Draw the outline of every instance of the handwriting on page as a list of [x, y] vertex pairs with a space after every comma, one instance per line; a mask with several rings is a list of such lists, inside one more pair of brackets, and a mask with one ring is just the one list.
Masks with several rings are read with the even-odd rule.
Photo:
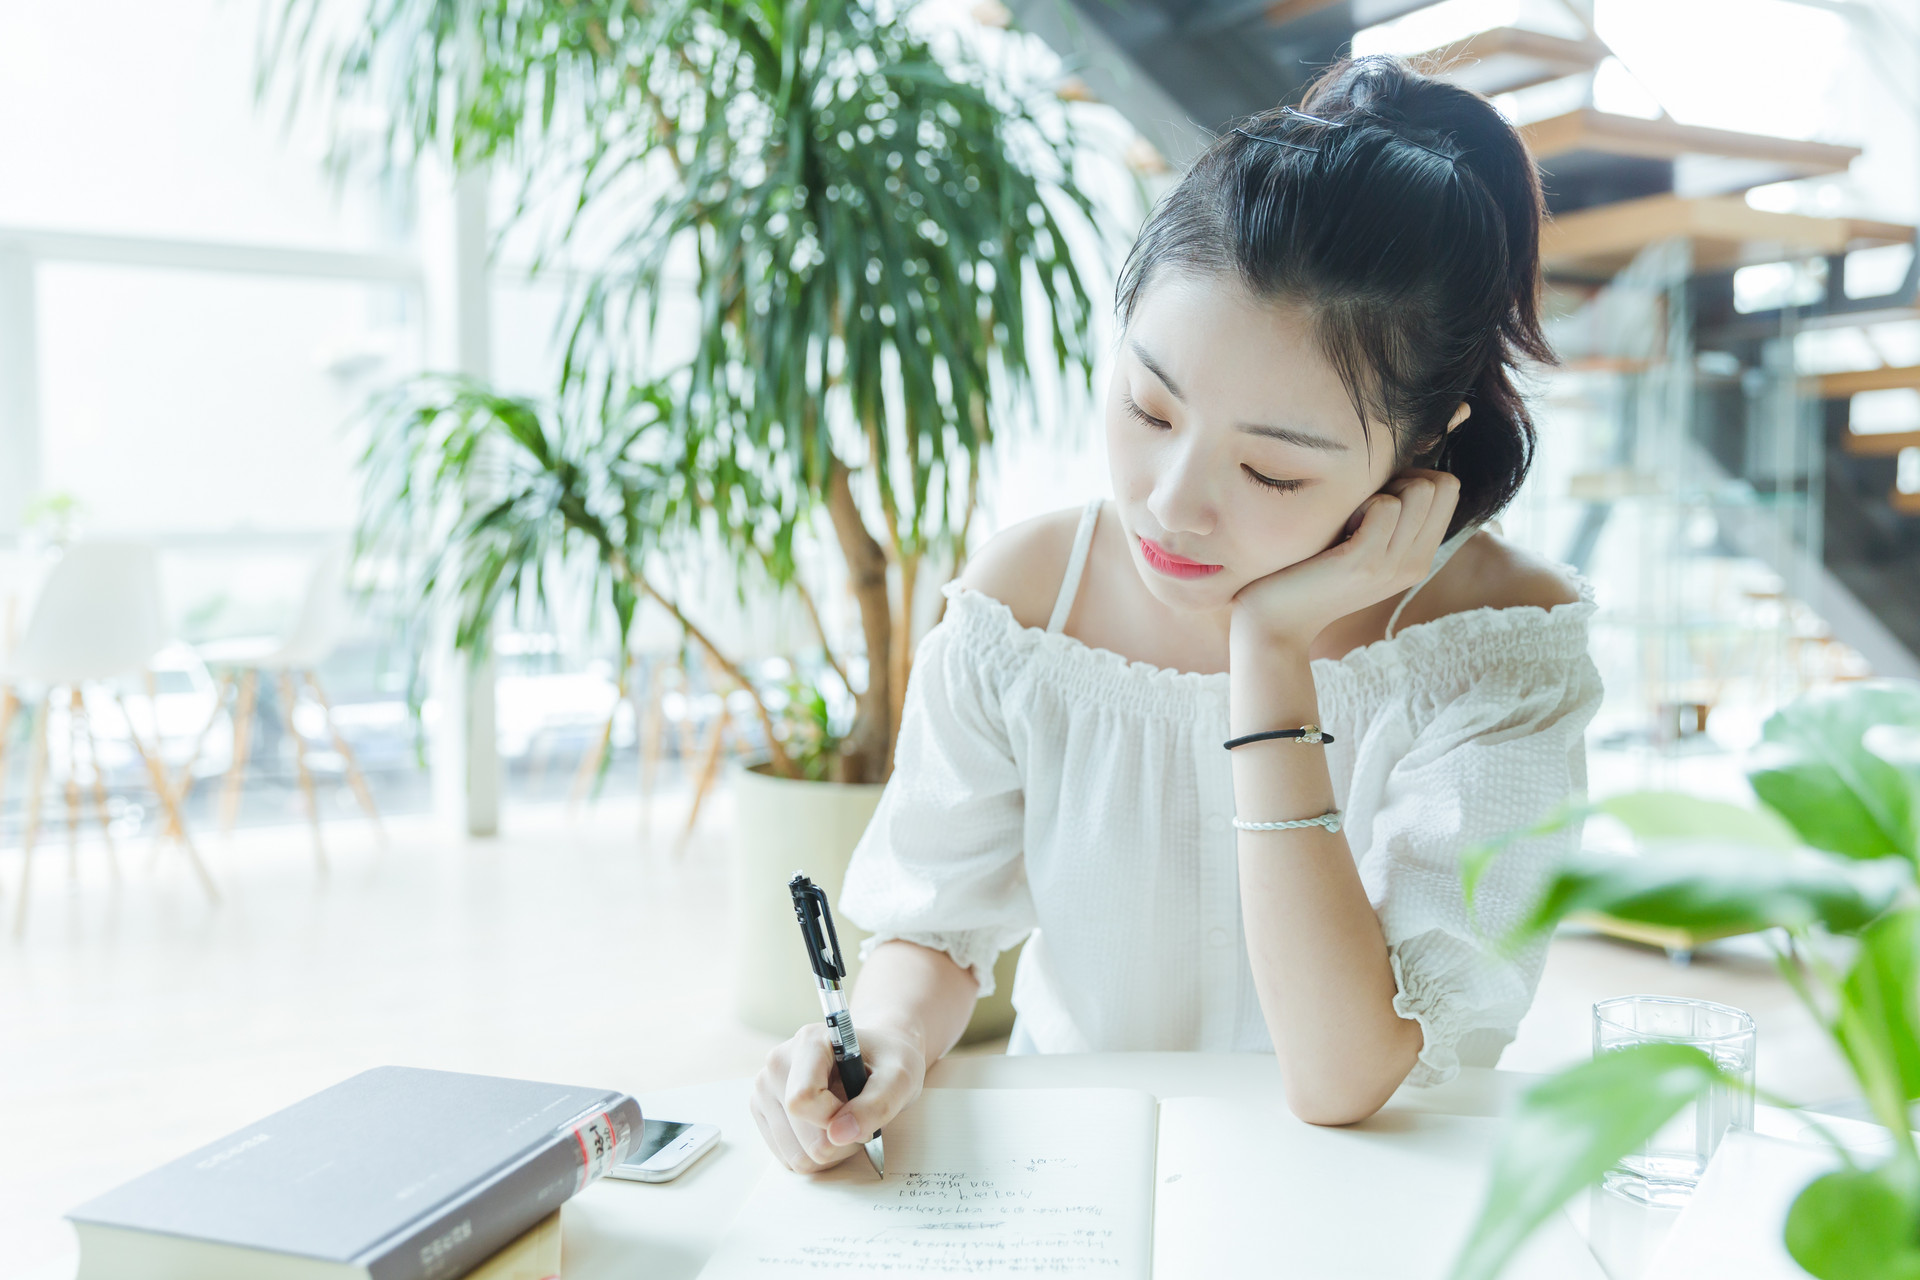
[[979, 1170], [911, 1171], [861, 1190], [861, 1206], [829, 1231], [786, 1247], [760, 1251], [756, 1260], [763, 1265], [795, 1270], [876, 1272], [909, 1275], [1111, 1275], [1123, 1269], [1123, 1241], [1108, 1208], [1076, 1192], [1078, 1161], [1071, 1157], [1049, 1156], [1005, 1160]]

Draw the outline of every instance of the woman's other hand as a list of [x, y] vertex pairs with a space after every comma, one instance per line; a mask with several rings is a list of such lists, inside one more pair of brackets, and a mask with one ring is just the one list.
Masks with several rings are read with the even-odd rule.
[[810, 1023], [773, 1050], [752, 1084], [751, 1107], [755, 1122], [772, 1152], [790, 1169], [808, 1174], [834, 1166], [860, 1150], [863, 1143], [919, 1096], [928, 1066], [923, 1051], [910, 1039], [881, 1028], [859, 1030], [862, 1059], [871, 1075], [857, 1099], [846, 1101], [824, 1021]]
[[1397, 476], [1354, 511], [1339, 539], [1321, 553], [1245, 585], [1234, 598], [1232, 625], [1235, 640], [1305, 649], [1331, 623], [1414, 586], [1425, 577], [1445, 536], [1460, 494], [1459, 479], [1446, 472], [1413, 468]]

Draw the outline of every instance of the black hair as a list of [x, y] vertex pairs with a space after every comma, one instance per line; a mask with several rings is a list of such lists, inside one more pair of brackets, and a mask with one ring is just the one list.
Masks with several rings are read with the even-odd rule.
[[[1544, 206], [1537, 168], [1515, 129], [1484, 96], [1421, 73], [1402, 58], [1372, 55], [1334, 63], [1309, 84], [1299, 108], [1281, 107], [1252, 117], [1219, 137], [1149, 215], [1118, 278], [1117, 307], [1124, 329], [1145, 287], [1165, 267], [1236, 274], [1255, 298], [1301, 304], [1311, 317], [1319, 344], [1346, 387], [1363, 426], [1382, 421], [1393, 436], [1396, 466], [1421, 465], [1452, 472], [1462, 485], [1449, 533], [1489, 518], [1511, 501], [1531, 466], [1535, 441], [1532, 419], [1511, 374], [1521, 357], [1558, 365], [1540, 325], [1539, 235]], [[1463, 399], [1471, 414], [1453, 433], [1445, 426]]]

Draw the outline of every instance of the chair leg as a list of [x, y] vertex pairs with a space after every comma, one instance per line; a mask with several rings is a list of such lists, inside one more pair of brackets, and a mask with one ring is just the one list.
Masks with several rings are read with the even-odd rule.
[[79, 876], [78, 839], [81, 816], [81, 788], [79, 774], [80, 721], [84, 713], [81, 691], [78, 684], [69, 685], [67, 739], [68, 767], [64, 790], [68, 828], [67, 837], [69, 880], [77, 881]]
[[659, 661], [648, 663], [646, 702], [640, 718], [641, 747], [639, 769], [639, 783], [643, 824], [650, 818], [655, 782], [664, 744], [664, 722], [662, 711], [663, 684]]
[[716, 717], [708, 737], [694, 794], [678, 846], [683, 849], [693, 833], [705, 798], [717, 775], [727, 724], [727, 713], [723, 703], [721, 711]]
[[197, 783], [194, 769], [204, 749], [206, 740], [226, 707], [226, 699], [235, 682], [231, 673], [224, 673], [219, 677], [216, 687], [216, 705], [196, 736], [190, 752], [182, 768], [180, 780], [172, 792], [176, 807], [182, 807]]
[[[186, 833], [183, 817], [163, 757], [163, 736], [158, 720], [158, 695], [156, 679], [153, 670], [143, 671], [143, 680], [150, 709], [154, 712], [156, 737], [149, 763], [153, 774], [164, 821], [160, 838], [155, 839], [155, 857], [157, 861], [160, 845], [165, 837], [173, 837], [185, 841]], [[138, 743], [137, 733], [129, 719], [128, 724], [130, 737]], [[124, 700], [121, 705], [125, 714]]]
[[311, 774], [307, 764], [305, 743], [296, 726], [295, 719], [297, 688], [291, 670], [282, 670], [279, 679], [286, 730], [293, 744], [298, 777], [313, 834], [316, 861], [323, 874], [327, 869], [327, 859], [322, 839], [316, 792]]
[[42, 798], [47, 768], [47, 723], [51, 700], [51, 691], [36, 703], [34, 713], [34, 751], [30, 773], [28, 809], [23, 837], [23, 858], [14, 931], [16, 939], [24, 936], [30, 892], [30, 876], [32, 856], [39, 831]]
[[581, 802], [586, 798], [598, 776], [602, 763], [610, 746], [611, 736], [618, 707], [617, 703], [577, 769], [570, 790], [567, 805], [569, 821], [573, 818]]
[[697, 733], [691, 713], [693, 684], [683, 660], [673, 668], [677, 675], [678, 685], [689, 713], [680, 717], [677, 726], [677, 745], [680, 767], [683, 773], [691, 765], [697, 743]]
[[237, 816], [250, 746], [250, 735], [255, 711], [259, 673], [256, 668], [248, 668], [238, 677], [238, 691], [233, 718], [233, 736], [232, 759], [225, 783], [221, 811], [221, 831], [223, 835], [232, 833]]
[[215, 904], [220, 903], [220, 895], [188, 832], [170, 788], [163, 764], [155, 752], [149, 750], [139, 733], [123, 696], [116, 694], [129, 737], [148, 772], [151, 784], [161, 805], [167, 833], [174, 835], [187, 855], [194, 871], [210, 901]]
[[309, 670], [305, 672], [305, 681], [324, 711], [331, 742], [344, 761], [345, 774], [350, 787], [375, 828], [376, 835], [383, 846], [387, 840], [374, 799], [356, 757], [335, 723], [330, 701], [317, 678], [317, 672]]
[[123, 879], [110, 826], [111, 815], [108, 795], [105, 786], [97, 739], [83, 701], [77, 703], [75, 713], [82, 728], [88, 751], [89, 765], [92, 771], [91, 789], [106, 851], [109, 869], [116, 883]]

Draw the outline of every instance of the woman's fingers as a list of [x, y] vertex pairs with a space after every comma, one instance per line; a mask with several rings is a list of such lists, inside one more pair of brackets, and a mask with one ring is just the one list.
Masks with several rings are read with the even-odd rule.
[[1362, 566], [1377, 563], [1389, 544], [1401, 512], [1401, 501], [1398, 496], [1383, 491], [1369, 497], [1360, 509], [1361, 518], [1351, 537], [1336, 549]]
[[1419, 476], [1405, 478], [1397, 493], [1402, 506], [1401, 514], [1385, 551], [1387, 558], [1396, 565], [1404, 567], [1414, 556], [1428, 523], [1428, 518], [1435, 501], [1436, 487], [1432, 481]]
[[813, 1172], [819, 1167], [802, 1149], [798, 1138], [785, 1118], [784, 1110], [778, 1106], [778, 1098], [769, 1098], [771, 1106], [754, 1105], [751, 1109], [756, 1124], [769, 1148], [784, 1165], [798, 1172]]
[[832, 1087], [835, 1077], [834, 1062], [824, 1023], [808, 1025], [789, 1042], [791, 1049], [788, 1075], [781, 1098], [788, 1115], [823, 1130], [838, 1110], [842, 1100]]
[[875, 1069], [858, 1097], [844, 1103], [827, 1127], [827, 1136], [835, 1144], [843, 1145], [863, 1142], [905, 1108], [917, 1094], [920, 1082], [898, 1062], [883, 1061]]
[[789, 1169], [812, 1173], [845, 1160], [917, 1097], [924, 1082], [925, 1063], [917, 1047], [910, 1040], [877, 1032], [863, 1038], [867, 1052], [864, 1056], [870, 1075], [858, 1098], [848, 1102], [843, 1095], [824, 1024], [811, 1024], [771, 1052], [766, 1065], [755, 1078], [750, 1108], [769, 1148]]
[[1385, 552], [1400, 578], [1411, 574], [1414, 581], [1425, 574], [1446, 533], [1457, 505], [1459, 490], [1458, 479], [1445, 472], [1417, 469], [1397, 476], [1385, 489], [1399, 497], [1402, 504], [1402, 515]]
[[768, 1063], [756, 1077], [753, 1085], [750, 1109], [763, 1138], [774, 1155], [789, 1168], [801, 1172], [814, 1172], [821, 1166], [806, 1154], [801, 1136], [785, 1108], [783, 1096], [784, 1083], [789, 1073], [787, 1058], [791, 1041], [776, 1048], [769, 1056]]

